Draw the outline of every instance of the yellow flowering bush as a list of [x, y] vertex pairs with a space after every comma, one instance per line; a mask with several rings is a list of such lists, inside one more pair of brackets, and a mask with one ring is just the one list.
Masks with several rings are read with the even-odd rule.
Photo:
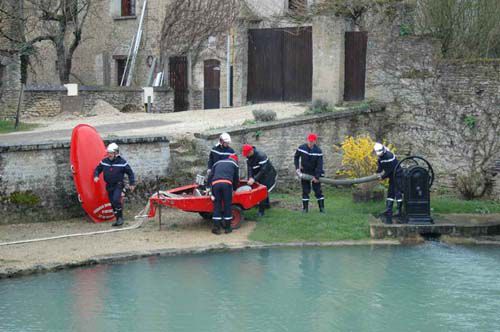
[[[377, 156], [373, 151], [373, 147], [375, 143], [368, 134], [356, 137], [347, 136], [342, 143], [340, 148], [343, 154], [342, 161], [343, 170], [339, 172], [339, 174], [348, 176], [350, 178], [356, 178], [368, 176], [374, 174], [377, 169]], [[394, 146], [390, 145], [386, 145], [384, 140], [383, 144], [387, 146], [390, 150], [394, 152]]]

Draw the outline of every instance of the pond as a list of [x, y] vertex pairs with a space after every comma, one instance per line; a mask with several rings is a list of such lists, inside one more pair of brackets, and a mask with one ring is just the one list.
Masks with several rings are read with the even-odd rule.
[[404, 246], [268, 249], [172, 257], [155, 257], [136, 261], [76, 269], [15, 279], [0, 280], [0, 331], [475, 331], [491, 331], [500, 329], [500, 250], [496, 247], [466, 246], [449, 246], [438, 243], [429, 243], [419, 246]]

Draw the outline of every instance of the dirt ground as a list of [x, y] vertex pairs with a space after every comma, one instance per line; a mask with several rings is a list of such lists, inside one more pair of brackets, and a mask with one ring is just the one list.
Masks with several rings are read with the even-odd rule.
[[278, 119], [290, 118], [303, 114], [306, 109], [305, 104], [291, 103], [268, 103], [252, 105], [242, 107], [208, 110], [199, 110], [171, 113], [121, 113], [106, 102], [100, 101], [88, 115], [62, 114], [56, 117], [44, 118], [23, 119], [24, 122], [35, 123], [41, 125], [32, 131], [26, 132], [19, 132], [0, 135], [0, 141], [4, 144], [38, 144], [58, 140], [70, 140], [72, 128], [79, 124], [84, 123], [94, 126], [103, 137], [114, 136], [114, 137], [147, 135], [145, 136], [159, 135], [166, 136], [170, 138], [192, 134], [215, 128], [236, 126], [240, 125], [246, 120], [254, 120], [252, 111], [258, 109], [275, 110]]
[[[188, 248], [244, 245], [248, 243], [247, 237], [255, 227], [256, 223], [252, 221], [244, 222], [242, 227], [229, 234], [213, 235], [210, 224], [196, 214], [186, 213], [168, 209], [162, 215], [162, 227], [160, 231], [158, 220], [146, 221], [141, 228], [120, 232], [38, 242], [5, 246], [0, 246], [0, 275], [13, 274], [32, 269], [51, 269], [60, 265], [75, 264], [106, 256], [121, 255], [129, 253], [147, 254], [154, 251], [173, 249], [180, 250]], [[30, 239], [78, 233], [115, 229], [109, 223], [95, 224], [88, 222], [83, 219], [74, 219], [67, 221], [5, 225], [0, 225], [0, 243]], [[136, 223], [131, 216], [127, 217], [128, 222], [123, 227], [131, 226]]]

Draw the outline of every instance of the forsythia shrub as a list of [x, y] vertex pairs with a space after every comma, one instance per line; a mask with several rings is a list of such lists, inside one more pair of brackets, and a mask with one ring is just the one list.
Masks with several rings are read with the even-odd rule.
[[[356, 137], [347, 136], [342, 143], [340, 148], [343, 154], [342, 162], [343, 170], [338, 173], [341, 174], [346, 175], [350, 178], [356, 178], [368, 176], [374, 174], [377, 169], [377, 156], [373, 151], [373, 147], [375, 143], [368, 135], [364, 135]], [[393, 153], [395, 150], [393, 145], [387, 145], [383, 142]]]

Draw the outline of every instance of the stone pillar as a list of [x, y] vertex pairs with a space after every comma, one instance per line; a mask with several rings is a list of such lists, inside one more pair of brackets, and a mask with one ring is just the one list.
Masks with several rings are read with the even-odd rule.
[[323, 16], [319, 16], [313, 19], [313, 90], [312, 95], [313, 101], [319, 99], [323, 100], [332, 105], [338, 104], [343, 101], [344, 88], [345, 44], [345, 21], [341, 18]]

